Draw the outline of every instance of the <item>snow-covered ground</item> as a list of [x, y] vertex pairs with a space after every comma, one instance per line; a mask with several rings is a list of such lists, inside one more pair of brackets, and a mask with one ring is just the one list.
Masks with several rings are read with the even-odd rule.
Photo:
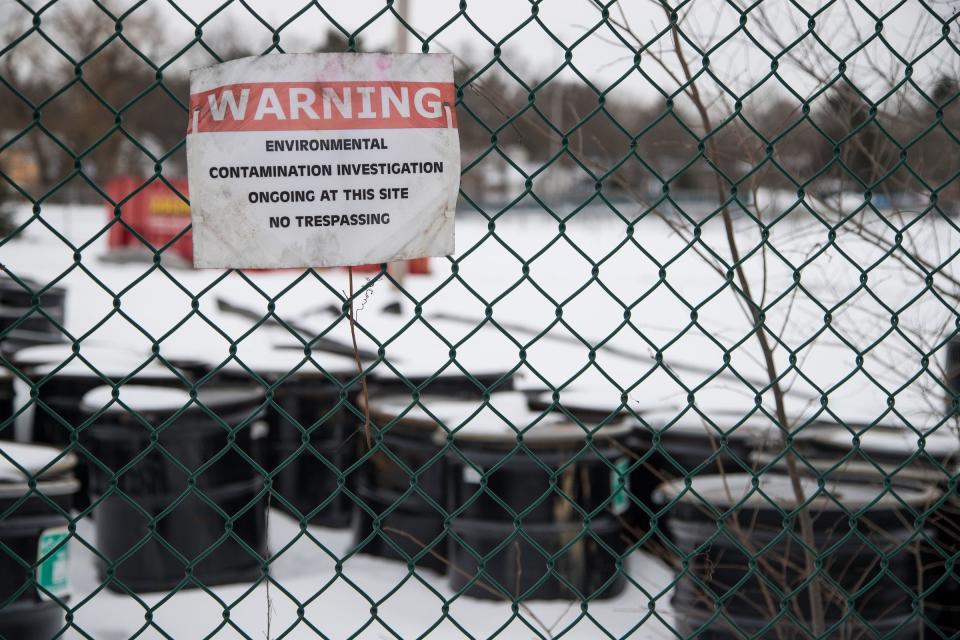
[[[401, 316], [378, 313], [381, 307], [398, 296], [389, 283], [378, 280], [358, 304], [360, 348], [377, 349], [370, 336], [384, 345], [386, 360], [406, 373], [433, 372], [449, 364], [451, 346], [456, 348], [456, 362], [472, 372], [517, 368], [524, 385], [585, 389], [619, 403], [620, 387], [629, 390], [638, 411], [686, 405], [689, 390], [705, 408], [753, 407], [755, 391], [737, 377], [761, 384], [768, 379], [744, 308], [725, 281], [694, 252], [729, 255], [719, 218], [703, 225], [699, 240], [688, 243], [649, 215], [627, 238], [626, 226], [604, 207], [588, 207], [569, 220], [562, 235], [555, 221], [534, 209], [517, 206], [498, 219], [492, 231], [479, 214], [458, 214], [456, 275], [445, 258], [434, 258], [431, 276], [410, 276], [404, 286], [422, 306], [422, 319], [414, 319], [414, 304], [407, 301]], [[770, 230], [768, 251], [755, 251], [760, 233], [748, 219], [738, 218], [738, 239], [755, 298], [764, 300], [767, 324], [796, 417], [817, 409], [820, 393], [828, 393], [830, 409], [849, 419], [876, 420], [887, 412], [887, 395], [895, 394], [897, 409], [934, 423], [942, 408], [942, 342], [956, 324], [955, 301], [936, 294], [936, 288], [953, 291], [944, 276], [958, 271], [947, 259], [960, 247], [960, 233], [951, 224], [929, 218], [911, 227], [900, 245], [895, 245], [895, 231], [871, 219], [881, 244], [865, 242], [859, 234], [843, 233], [827, 248], [829, 228], [805, 215], [784, 219]], [[276, 296], [276, 315], [349, 345], [349, 323], [328, 308], [339, 308], [348, 283], [343, 269], [304, 276], [298, 271], [255, 272], [247, 275], [101, 262], [106, 247], [105, 214], [100, 207], [45, 207], [41, 217], [79, 249], [78, 254], [35, 220], [18, 240], [2, 247], [2, 262], [16, 274], [68, 286], [67, 326], [86, 345], [121, 343], [148, 356], [155, 340], [163, 356], [229, 359], [229, 338], [237, 341], [237, 358], [256, 364], [273, 345], [303, 346], [284, 329], [265, 327], [249, 334], [253, 321], [217, 309], [218, 298], [266, 315], [269, 296]], [[899, 262], [912, 254], [942, 268], [929, 288]], [[723, 349], [730, 351], [730, 363], [722, 375], [711, 379], [712, 372], [724, 368]], [[289, 349], [289, 364], [302, 361], [302, 350]], [[658, 348], [671, 374], [653, 361]], [[925, 371], [920, 361], [923, 353], [934, 354]], [[590, 346], [603, 345], [593, 359], [581, 338]], [[873, 267], [861, 285], [861, 267]], [[366, 283], [367, 275], [357, 274], [357, 289]], [[529, 261], [529, 277], [524, 277], [522, 260]], [[793, 282], [795, 267], [801, 267], [799, 284]], [[796, 367], [789, 367], [790, 350], [796, 355]], [[863, 366], [856, 366], [857, 351], [863, 352]], [[200, 298], [197, 310], [191, 308], [193, 294]]]
[[[630, 238], [625, 224], [604, 207], [589, 207], [569, 220], [560, 234], [557, 222], [531, 207], [509, 209], [493, 226], [476, 214], [460, 214], [457, 223], [457, 272], [452, 274], [448, 259], [433, 259], [433, 274], [409, 277], [404, 285], [423, 310], [419, 320], [408, 300], [400, 317], [378, 311], [398, 296], [386, 282], [377, 282], [358, 308], [360, 348], [376, 349], [382, 343], [389, 364], [408, 374], [430, 373], [450, 365], [451, 346], [459, 366], [474, 373], [517, 368], [521, 387], [569, 389], [616, 407], [624, 389], [638, 412], [680, 411], [691, 392], [704, 413], [750, 412], [767, 375], [747, 315], [725, 282], [695, 251], [729, 256], [721, 221], [708, 221], [690, 244], [653, 217], [637, 223]], [[878, 241], [843, 233], [828, 247], [829, 228], [807, 216], [794, 216], [772, 227], [766, 251], [755, 250], [761, 236], [755, 225], [739, 217], [737, 237], [755, 297], [765, 300], [767, 325], [785, 387], [790, 420], [821, 413], [821, 393], [833, 415], [856, 423], [908, 421], [927, 430], [940, 424], [943, 413], [941, 341], [954, 330], [956, 303], [938, 296], [897, 260], [912, 252], [937, 266], [960, 248], [960, 234], [945, 221], [918, 223], [898, 245], [893, 230], [869, 219]], [[303, 349], [289, 348], [281, 361], [274, 347], [300, 345], [284, 328], [264, 327], [250, 333], [253, 321], [217, 309], [217, 298], [266, 314], [269, 296], [276, 296], [276, 315], [348, 344], [349, 324], [326, 307], [339, 306], [348, 281], [342, 269], [304, 276], [295, 270], [239, 274], [103, 262], [106, 216], [101, 208], [45, 206], [40, 216], [75, 246], [69, 246], [35, 220], [19, 240], [0, 247], [0, 262], [17, 275], [68, 286], [67, 326], [83, 345], [125, 345], [148, 359], [155, 341], [164, 357], [229, 362], [230, 340], [237, 341], [237, 358], [253, 368], [300, 365]], [[174, 638], [203, 637], [220, 627], [220, 637], [265, 638], [267, 619], [266, 589], [234, 586], [216, 589], [221, 602], [198, 590], [136, 599], [99, 590], [76, 611], [75, 623], [97, 639], [126, 638], [144, 626], [145, 607], [157, 606], [152, 621]], [[460, 637], [450, 618], [479, 638], [508, 625], [501, 638], [526, 638], [549, 634], [523, 610], [514, 616], [509, 605], [458, 597], [443, 620], [442, 601], [397, 563], [357, 555], [343, 565], [346, 576], [378, 602], [377, 615], [403, 638], [420, 636], [440, 620], [428, 637]], [[628, 633], [648, 612], [648, 596], [657, 596], [656, 612], [667, 614], [670, 571], [649, 555], [636, 553], [627, 571], [648, 593], [630, 586], [616, 599], [591, 603], [585, 611], [576, 603], [532, 602], [529, 609], [555, 635], [574, 638], [600, 638], [599, 624], [616, 637]], [[286, 517], [274, 512], [270, 525], [270, 549], [287, 548], [274, 564], [273, 577], [296, 598], [308, 598], [331, 578], [335, 556], [351, 547], [349, 532], [310, 529], [330, 554], [309, 539]], [[342, 579], [306, 608], [307, 619], [331, 638], [345, 637], [367, 624], [359, 638], [393, 637], [370, 614], [370, 602]], [[80, 602], [97, 588], [90, 554], [73, 545], [74, 602]], [[272, 591], [271, 637], [280, 636], [296, 619], [296, 604], [276, 587]], [[630, 637], [657, 637], [668, 632], [652, 617]], [[451, 595], [443, 578], [426, 570], [418, 576], [445, 597]], [[343, 368], [345, 360], [315, 353], [319, 365]], [[313, 631], [301, 624], [285, 637], [314, 637]], [[230, 624], [223, 626], [223, 603], [230, 605]], [[765, 391], [761, 402], [772, 411], [772, 393]], [[936, 274], [932, 283], [947, 288], [943, 275]], [[877, 264], [863, 281], [861, 267]], [[137, 637], [162, 637], [155, 628]], [[87, 522], [79, 533], [91, 540]], [[921, 354], [933, 352], [926, 368]], [[798, 287], [793, 271], [802, 265]], [[655, 363], [658, 349], [666, 366]], [[949, 263], [942, 273], [957, 274]]]

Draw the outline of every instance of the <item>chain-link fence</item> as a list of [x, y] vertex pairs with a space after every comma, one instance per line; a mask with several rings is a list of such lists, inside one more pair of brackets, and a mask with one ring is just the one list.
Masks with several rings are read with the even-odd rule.
[[[89, 637], [951, 638], [960, 633], [960, 512], [957, 491], [960, 293], [955, 257], [960, 249], [960, 6], [951, 1], [565, 2], [130, 2], [9, 0], [0, 7], [0, 363], [0, 637]], [[462, 162], [456, 253], [448, 258], [339, 270], [193, 271], [184, 149], [189, 69], [246, 55], [275, 55], [292, 51], [413, 51], [454, 53]]]

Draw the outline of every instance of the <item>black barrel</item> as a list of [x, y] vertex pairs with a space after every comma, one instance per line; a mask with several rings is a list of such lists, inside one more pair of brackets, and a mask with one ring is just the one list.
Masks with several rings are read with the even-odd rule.
[[14, 440], [14, 413], [15, 409], [14, 400], [14, 380], [12, 372], [0, 365], [0, 440]]
[[[27, 289], [11, 277], [0, 277], [0, 345], [8, 353], [21, 347], [38, 344], [62, 342], [64, 338], [58, 326], [63, 326], [65, 315], [65, 306], [66, 292], [63, 288], [55, 286], [47, 288], [40, 294], [41, 284], [32, 280], [24, 280]], [[34, 293], [38, 293], [38, 309], [34, 309]]]
[[[158, 387], [123, 385], [119, 397], [131, 410], [115, 402], [84, 432], [83, 442], [99, 462], [90, 469], [97, 549], [112, 566], [100, 565], [101, 577], [112, 590], [161, 591], [177, 587], [253, 581], [263, 575], [262, 563], [266, 553], [265, 509], [266, 499], [263, 480], [251, 464], [252, 432], [262, 412], [263, 392], [249, 387], [201, 389], [195, 403], [185, 391]], [[86, 394], [81, 408], [91, 414], [110, 404], [113, 389], [101, 387]], [[209, 414], [215, 414], [229, 429]]]
[[[894, 483], [919, 486], [935, 493], [937, 500], [931, 504], [924, 517], [925, 526], [933, 532], [931, 539], [917, 539], [923, 570], [914, 586], [918, 593], [925, 592], [923, 607], [933, 637], [940, 637], [932, 630], [936, 629], [947, 638], [960, 631], [960, 588], [955, 577], [957, 569], [948, 570], [949, 559], [960, 554], [960, 502], [956, 489], [950, 490], [949, 481], [957, 473], [960, 456], [960, 440], [953, 425], [946, 423], [924, 428], [918, 419], [915, 430], [892, 415], [886, 422], [869, 425], [857, 424], [843, 426], [820, 423], [798, 435], [794, 447], [797, 457], [797, 468], [803, 473], [846, 482], [865, 482], [879, 484], [888, 480]], [[784, 472], [786, 467], [781, 451], [769, 451], [755, 457], [760, 468]], [[920, 446], [921, 433], [924, 441], [922, 452]]]
[[[108, 382], [115, 384], [130, 384], [184, 387], [177, 373], [155, 362], [143, 366], [149, 357], [123, 349], [98, 347], [80, 349], [83, 358], [74, 355], [71, 345], [46, 345], [24, 349], [14, 355], [14, 361], [32, 384], [24, 386], [25, 394], [36, 399], [26, 416], [32, 416], [26, 436], [29, 441], [46, 444], [61, 448], [69, 447], [75, 438], [80, 440], [82, 423], [89, 417], [81, 408], [81, 400], [87, 392]], [[89, 468], [91, 463], [86, 456], [79, 456], [76, 474], [81, 483], [81, 490], [75, 494], [75, 507], [82, 510], [89, 505]], [[30, 364], [30, 360], [43, 362]], [[59, 351], [60, 358], [54, 355]]]
[[444, 526], [446, 493], [446, 465], [441, 446], [433, 439], [437, 424], [428, 418], [410, 414], [409, 408], [415, 403], [408, 394], [384, 395], [379, 391], [370, 395], [371, 430], [380, 439], [370, 451], [364, 453], [357, 474], [356, 494], [359, 502], [354, 510], [353, 528], [355, 541], [361, 552], [403, 561], [414, 559], [417, 566], [442, 572], [446, 570], [446, 531]]
[[665, 480], [691, 475], [708, 475], [716, 473], [739, 473], [750, 469], [750, 457], [753, 452], [777, 445], [781, 438], [781, 432], [776, 426], [775, 420], [758, 410], [737, 411], [720, 409], [707, 409], [697, 406], [656, 412], [646, 411], [641, 413], [638, 435], [652, 445], [660, 438], [655, 448], [657, 454], [652, 460], [659, 476]]
[[[340, 528], [350, 526], [353, 503], [337, 481], [356, 461], [361, 439], [354, 401], [360, 385], [352, 381], [358, 376], [357, 363], [351, 358], [320, 352], [307, 361], [300, 350], [270, 348], [238, 353], [239, 360], [209, 359], [194, 362], [189, 367], [198, 378], [211, 377], [210, 384], [243, 384], [260, 386], [271, 393], [264, 416], [266, 431], [256, 442], [257, 461], [273, 476], [273, 506], [282, 508], [298, 519], [303, 518], [313, 525]], [[345, 475], [349, 488], [353, 485], [352, 477]], [[178, 365], [185, 366], [183, 359], [175, 358]]]
[[[355, 366], [344, 362], [339, 371], [328, 367], [325, 374], [309, 365], [278, 381], [273, 390], [273, 401], [268, 407], [266, 416], [269, 429], [266, 441], [265, 459], [269, 470], [274, 473], [275, 493], [282, 498], [273, 502], [299, 518], [305, 516], [311, 524], [333, 527], [346, 527], [350, 525], [353, 503], [340, 484], [340, 479], [356, 460], [362, 437], [359, 432], [358, 419], [349, 409], [357, 390], [348, 383], [356, 375]], [[352, 478], [345, 478], [346, 486], [353, 484]]]
[[[625, 582], [619, 565], [630, 541], [622, 521], [610, 511], [623, 500], [624, 479], [617, 468], [632, 433], [632, 425], [620, 419], [600, 427], [578, 425], [562, 414], [529, 410], [526, 397], [517, 393], [493, 393], [487, 406], [479, 400], [452, 402], [432, 398], [421, 401], [452, 430], [453, 445], [447, 448], [448, 474], [447, 509], [452, 517], [449, 551], [451, 588], [479, 598], [544, 599], [588, 599], [613, 597], [622, 589]], [[448, 441], [446, 431], [435, 435], [438, 444]], [[518, 430], [523, 430], [522, 447], [518, 443]], [[593, 431], [591, 442], [587, 442], [588, 429]]]
[[573, 389], [556, 392], [542, 392], [528, 395], [528, 408], [532, 411], [552, 411], [566, 416], [587, 426], [622, 420], [634, 425], [629, 439], [614, 441], [614, 445], [621, 448], [621, 455], [615, 459], [616, 470], [612, 477], [617, 482], [623, 481], [623, 489], [616, 493], [609, 510], [623, 525], [633, 539], [642, 538], [650, 529], [649, 514], [653, 508], [652, 499], [653, 491], [662, 481], [655, 463], [658, 459], [651, 452], [650, 438], [637, 419], [637, 402], [607, 393]]
[[[183, 387], [179, 373], [155, 362], [147, 363], [149, 356], [118, 348], [80, 349], [80, 355], [75, 356], [70, 344], [26, 349], [14, 356], [14, 361], [29, 378], [33, 387], [29, 392], [36, 395], [30, 437], [33, 441], [62, 447], [69, 445], [71, 439], [87, 416], [80, 408], [80, 401], [88, 391], [108, 383]], [[44, 360], [35, 364], [29, 364], [30, 359]], [[53, 357], [58, 349], [62, 357]]]
[[[673, 601], [676, 631], [682, 636], [712, 639], [752, 637], [796, 640], [809, 637], [811, 614], [805, 557], [801, 550], [799, 518], [785, 519], [797, 503], [789, 476], [767, 473], [755, 479], [750, 473], [693, 477], [688, 490], [684, 480], [674, 480], [659, 487], [658, 496], [671, 513], [669, 524], [674, 541], [688, 564], [678, 575]], [[814, 526], [814, 548], [822, 564], [820, 581], [825, 625], [830, 637], [919, 638], [923, 630], [919, 592], [901, 585], [917, 585], [920, 575], [917, 542], [931, 531], [915, 530], [916, 522], [937, 497], [933, 491], [913, 485], [894, 485], [889, 489], [877, 483], [827, 481], [822, 492], [813, 478], [802, 477], [801, 485]]]
[[[8, 442], [3, 442], [0, 447], [0, 541], [7, 548], [0, 551], [0, 638], [7, 640], [29, 640], [54, 637], [64, 626], [65, 603], [69, 600], [69, 512], [73, 493], [80, 487], [72, 474], [75, 458], [50, 447]], [[31, 491], [27, 483], [31, 477], [37, 479], [36, 489]], [[12, 464], [12, 458], [23, 470]]]

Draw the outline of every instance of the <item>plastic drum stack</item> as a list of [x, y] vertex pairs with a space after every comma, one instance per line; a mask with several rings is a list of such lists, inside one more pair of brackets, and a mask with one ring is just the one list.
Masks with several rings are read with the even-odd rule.
[[[85, 393], [110, 381], [124, 387], [130, 384], [184, 387], [180, 374], [156, 362], [144, 365], [149, 356], [126, 350], [90, 345], [81, 347], [79, 356], [74, 355], [72, 345], [39, 345], [21, 350], [12, 355], [13, 364], [30, 380], [33, 390], [27, 384], [21, 385], [24, 401], [36, 393], [36, 401], [18, 418], [25, 426], [18, 434], [17, 440], [47, 444], [65, 449], [81, 439], [83, 423], [88, 417], [81, 407], [81, 401]], [[89, 460], [81, 457], [78, 461], [77, 475], [83, 487], [76, 497], [78, 509], [87, 506]]]
[[438, 431], [435, 436], [438, 443], [452, 442], [445, 453], [449, 464], [448, 512], [452, 515], [449, 549], [451, 588], [476, 597], [526, 599], [591, 599], [612, 597], [621, 591], [625, 582], [620, 568], [627, 545], [624, 523], [609, 511], [624, 489], [617, 477], [617, 466], [633, 432], [631, 423], [615, 421], [585, 429], [562, 414], [529, 410], [526, 397], [518, 393], [495, 393], [486, 407], [481, 401], [450, 401], [440, 398], [421, 398], [424, 409], [415, 411], [419, 419], [427, 420], [427, 411], [438, 417], [451, 432]]
[[[419, 393], [452, 400], [463, 399], [478, 402], [484, 388], [510, 388], [513, 382], [509, 374], [500, 370], [471, 371], [473, 381], [452, 367], [439, 372], [427, 368], [403, 367], [402, 378], [387, 366], [378, 366], [369, 377], [369, 412], [371, 419], [371, 432], [382, 440], [367, 452], [364, 434], [358, 436], [362, 443], [361, 464], [356, 475], [356, 496], [352, 525], [355, 541], [361, 552], [402, 561], [413, 561], [415, 565], [443, 573], [447, 571], [446, 551], [445, 508], [447, 497], [447, 462], [434, 436], [438, 426], [435, 422], [409, 415], [414, 395], [411, 387], [421, 389]], [[361, 412], [364, 407], [362, 396], [357, 402]], [[363, 419], [358, 419], [358, 428], [362, 429]]]
[[272, 485], [274, 496], [272, 506], [282, 508], [299, 520], [302, 516], [312, 525], [340, 528], [349, 526], [353, 504], [348, 495], [338, 484], [338, 477], [355, 462], [362, 437], [358, 436], [357, 417], [347, 409], [356, 394], [357, 385], [350, 386], [351, 381], [358, 376], [355, 359], [321, 352], [315, 353], [310, 360], [304, 361], [302, 350], [274, 348], [242, 354], [239, 360], [231, 359], [224, 363], [212, 359], [194, 364], [191, 368], [200, 380], [210, 376], [209, 384], [246, 385], [271, 394], [264, 415], [265, 433], [255, 433], [256, 458], [268, 473], [273, 474]]
[[[708, 640], [746, 637], [799, 639], [807, 637], [813, 623], [805, 564], [798, 516], [789, 517], [798, 505], [789, 477], [766, 472], [756, 482], [751, 474], [696, 476], [688, 489], [682, 479], [666, 483], [658, 491], [660, 500], [670, 505], [672, 539], [689, 563], [680, 571], [673, 601], [676, 631], [683, 636]], [[820, 561], [824, 629], [830, 629], [829, 637], [880, 637], [901, 639], [922, 637], [923, 620], [916, 612], [914, 598], [900, 586], [917, 584], [920, 570], [915, 547], [917, 518], [935, 499], [935, 491], [912, 485], [886, 487], [873, 483], [828, 481], [820, 491], [816, 480], [806, 477], [800, 480], [807, 511], [815, 524], [814, 547]]]
[[527, 403], [529, 409], [536, 412], [551, 411], [567, 416], [589, 428], [612, 421], [623, 421], [633, 426], [631, 435], [626, 442], [617, 441], [616, 446], [621, 450], [614, 462], [615, 468], [610, 477], [619, 487], [614, 500], [610, 502], [609, 510], [625, 527], [630, 538], [636, 540], [646, 535], [650, 528], [650, 513], [653, 509], [652, 494], [661, 481], [661, 471], [654, 465], [662, 460], [656, 456], [650, 454], [651, 443], [648, 431], [641, 427], [636, 417], [636, 404], [628, 400], [628, 405], [598, 393], [569, 389], [558, 393], [548, 392], [531, 395]]
[[[7, 640], [30, 640], [55, 637], [64, 626], [64, 604], [69, 598], [69, 542], [70, 506], [79, 484], [73, 475], [75, 456], [47, 447], [5, 441], [0, 448], [0, 542], [6, 549], [0, 556], [0, 638]], [[31, 490], [27, 483], [36, 479], [35, 488]]]
[[15, 394], [14, 389], [14, 381], [12, 372], [4, 368], [0, 368], [0, 440], [10, 440], [14, 439], [15, 424], [14, 423], [14, 398]]
[[113, 390], [107, 386], [92, 390], [83, 398], [82, 409], [90, 415], [102, 411], [83, 435], [83, 441], [100, 463], [90, 468], [97, 549], [113, 567], [101, 566], [101, 577], [113, 590], [162, 591], [177, 587], [251, 581], [262, 576], [266, 551], [265, 508], [266, 498], [262, 478], [246, 459], [251, 458], [253, 425], [260, 419], [264, 400], [262, 391], [249, 387], [201, 389], [195, 400], [184, 390], [126, 384], [120, 388], [119, 401], [113, 401]]
[[[960, 587], [956, 570], [947, 571], [948, 559], [960, 553], [960, 501], [955, 490], [949, 491], [948, 479], [957, 473], [960, 460], [960, 441], [954, 427], [945, 423], [930, 429], [914, 429], [898, 420], [869, 426], [858, 425], [844, 426], [825, 424], [812, 425], [797, 436], [794, 448], [802, 459], [798, 458], [798, 467], [808, 475], [817, 474], [832, 480], [880, 487], [888, 478], [894, 485], [932, 492], [934, 498], [928, 506], [923, 520], [930, 537], [917, 537], [914, 546], [924, 569], [913, 583], [908, 583], [917, 595], [927, 592], [922, 601], [924, 615], [946, 638], [960, 631]], [[772, 451], [756, 456], [757, 464], [775, 474], [786, 472], [783, 460]], [[920, 433], [924, 434], [923, 451], [920, 450]], [[930, 625], [930, 632], [939, 637]]]
[[[385, 394], [378, 392], [371, 395], [369, 406], [371, 428], [381, 440], [365, 457], [358, 471], [356, 494], [359, 499], [354, 514], [353, 526], [355, 541], [361, 552], [403, 561], [412, 560], [418, 566], [443, 573], [446, 569], [445, 505], [447, 470], [441, 447], [433, 438], [437, 425], [431, 421], [409, 415], [413, 401], [408, 394]], [[430, 550], [439, 550], [439, 557]]]

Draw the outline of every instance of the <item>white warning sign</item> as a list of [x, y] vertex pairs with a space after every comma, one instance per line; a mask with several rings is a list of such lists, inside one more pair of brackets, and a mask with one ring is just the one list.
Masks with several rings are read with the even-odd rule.
[[454, 250], [454, 213], [459, 186], [460, 162], [452, 57], [444, 54], [278, 54], [237, 60], [191, 71], [187, 153], [195, 267], [266, 268], [355, 265], [451, 254]]

